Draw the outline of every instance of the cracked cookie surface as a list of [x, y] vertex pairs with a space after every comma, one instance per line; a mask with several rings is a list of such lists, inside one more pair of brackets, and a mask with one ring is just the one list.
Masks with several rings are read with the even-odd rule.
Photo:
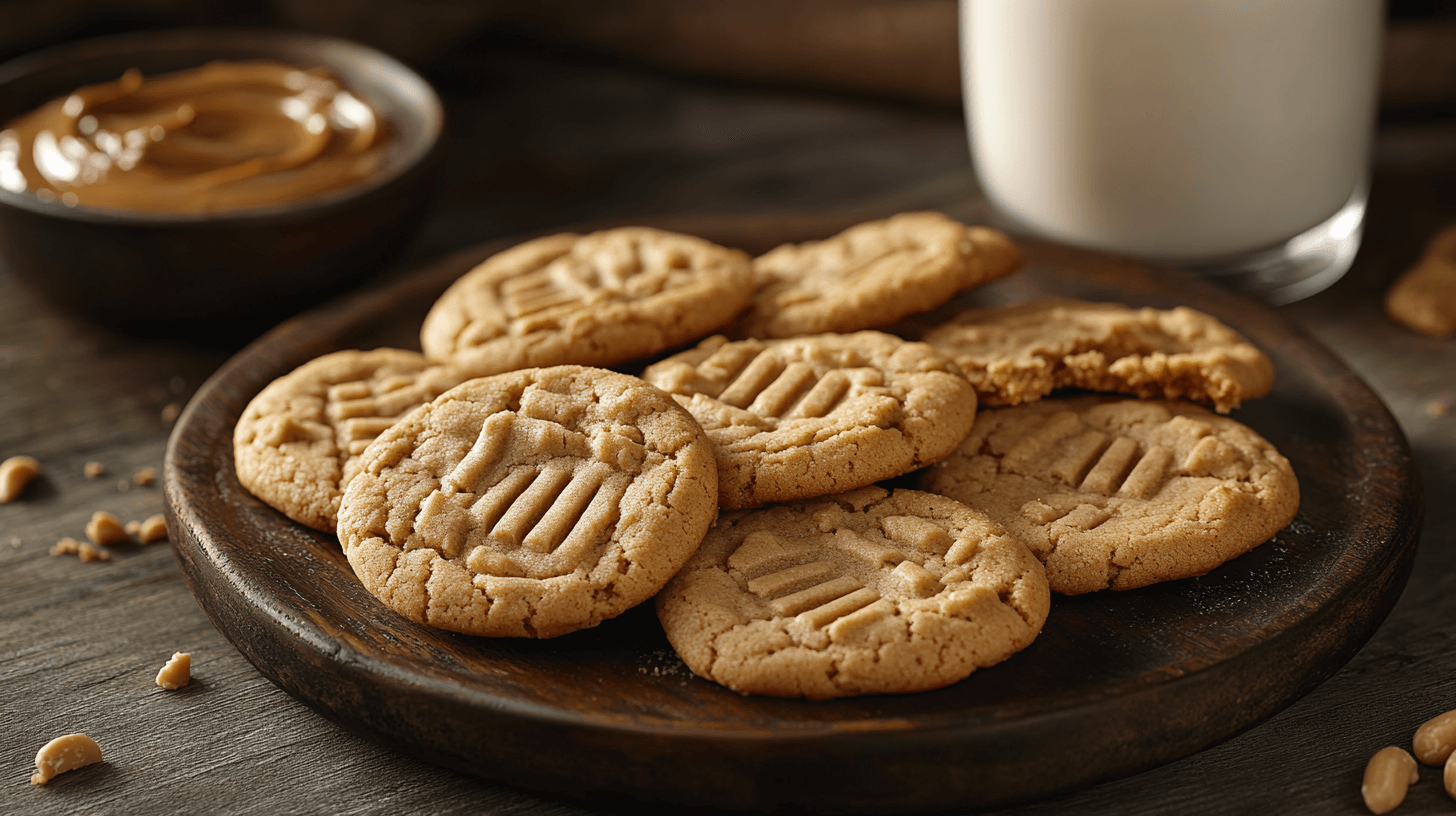
[[563, 234], [534, 239], [493, 256], [457, 280], [437, 301], [424, 320], [420, 338], [426, 357], [458, 365], [475, 377], [529, 367], [568, 364], [604, 366], [643, 357], [698, 338], [731, 322], [752, 296], [752, 272], [748, 255], [695, 237], [643, 227], [625, 227], [583, 235]]
[[829, 332], [847, 332], [888, 327], [907, 315], [934, 308], [962, 290], [1007, 275], [1022, 265], [1021, 253], [1005, 234], [991, 228], [965, 225], [934, 212], [914, 212], [860, 224], [826, 240], [781, 246], [753, 260], [756, 291], [750, 308], [736, 328], [737, 335], [756, 338], [778, 338]]
[[1299, 504], [1299, 486], [1288, 460], [1256, 432], [1236, 421], [1187, 403], [1082, 397], [1049, 400], [981, 412], [972, 431], [953, 454], [921, 476], [920, 488], [956, 499], [990, 516], [1046, 563], [1049, 584], [1056, 592], [1075, 594], [1107, 588], [1130, 589], [1161, 581], [1198, 576], [1268, 540], [1294, 518]]
[[731, 342], [721, 336], [710, 337], [698, 346], [648, 367], [642, 378], [667, 391], [697, 419], [714, 443], [718, 462], [720, 504], [737, 510], [773, 502], [816, 497], [850, 490], [902, 474], [946, 456], [972, 426], [976, 405], [974, 391], [950, 359], [924, 343], [910, 343], [880, 332], [867, 331], [846, 335], [831, 334], [772, 341], [750, 340]]
[[239, 482], [257, 497], [295, 521], [325, 532], [334, 532], [343, 490], [358, 470], [359, 456], [371, 441], [407, 412], [462, 382], [465, 377], [450, 367], [431, 365], [420, 353], [382, 347], [371, 351], [345, 350], [318, 357], [266, 386], [246, 407], [234, 430], [234, 460]]
[[698, 552], [658, 596], [657, 611], [671, 644], [693, 672], [739, 692], [818, 699], [862, 694], [912, 692], [941, 687], [1001, 661], [1033, 642], [1047, 617], [1050, 595], [1042, 566], [1030, 552], [983, 515], [955, 501], [919, 491], [866, 488], [821, 499], [724, 514]]
[[1165, 310], [1050, 298], [1010, 308], [967, 310], [921, 337], [954, 358], [974, 385], [984, 406], [1013, 405], [1036, 400], [1057, 388], [1068, 387], [1136, 395], [1143, 398], [1186, 399], [1212, 404], [1223, 414], [1247, 400], [1268, 394], [1273, 382], [1273, 368], [1266, 356], [1239, 334], [1211, 316], [1186, 307]]
[[348, 485], [339, 516], [339, 537], [356, 575], [384, 604], [412, 620], [468, 634], [549, 638], [593, 626], [654, 595], [696, 549], [717, 513], [716, 471], [711, 445], [695, 421], [663, 392], [634, 377], [577, 365], [525, 370], [468, 381], [403, 418], [365, 450], [359, 475]]

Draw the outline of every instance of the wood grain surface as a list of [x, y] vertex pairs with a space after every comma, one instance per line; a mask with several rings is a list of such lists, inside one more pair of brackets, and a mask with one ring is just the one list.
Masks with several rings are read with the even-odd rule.
[[[545, 642], [465, 637], [415, 624], [387, 610], [356, 582], [334, 539], [293, 523], [245, 493], [232, 470], [232, 428], [252, 394], [305, 360], [341, 347], [414, 346], [420, 319], [438, 294], [473, 262], [500, 248], [498, 242], [424, 270], [399, 283], [296, 319], [231, 359], [203, 386], [182, 417], [169, 445], [166, 492], [178, 556], [196, 597], [214, 623], [266, 676], [331, 719], [469, 773], [550, 790], [566, 786], [694, 806], [858, 812], [1001, 804], [1063, 791], [1179, 758], [1269, 717], [1338, 669], [1374, 631], [1406, 583], [1421, 512], [1413, 461], [1399, 429], [1381, 404], [1341, 362], [1267, 311], [1186, 274], [1033, 242], [1029, 268], [995, 286], [969, 293], [966, 304], [1017, 302], [1052, 293], [1162, 307], [1190, 305], [1218, 316], [1264, 347], [1282, 373], [1271, 396], [1235, 412], [1289, 456], [1302, 480], [1301, 514], [1273, 542], [1201, 578], [1131, 591], [1055, 599], [1049, 623], [1034, 645], [1005, 663], [934, 693], [813, 702], [740, 696], [690, 674], [667, 643], [648, 604], [592, 630]], [[658, 220], [654, 223], [760, 253], [783, 241], [825, 238], [842, 225], [824, 218]]]
[[[444, 769], [431, 756], [386, 747], [327, 721], [270, 682], [214, 628], [189, 593], [176, 559], [164, 545], [122, 549], [111, 562], [91, 564], [45, 555], [58, 537], [79, 535], [93, 509], [135, 519], [162, 509], [161, 487], [118, 491], [114, 479], [160, 463], [171, 426], [159, 416], [164, 405], [185, 400], [232, 353], [185, 336], [147, 342], [102, 331], [51, 310], [0, 268], [0, 457], [25, 452], [39, 457], [48, 474], [17, 502], [0, 506], [0, 810], [9, 814], [173, 813], [492, 814], [547, 816], [642, 813], [638, 801], [584, 796], [570, 785], [546, 794]], [[445, 186], [415, 255], [417, 262], [501, 236], [591, 219], [635, 220], [669, 214], [840, 214], [940, 208], [971, 219], [978, 211], [959, 113], [716, 85], [478, 43], [440, 58], [432, 78], [445, 94], [453, 127]], [[1418, 256], [1429, 235], [1456, 218], [1456, 122], [1426, 119], [1381, 126], [1364, 244], [1349, 275], [1325, 293], [1275, 311], [1284, 324], [1304, 329], [1342, 358], [1391, 410], [1410, 442], [1428, 502], [1409, 585], [1374, 638], [1337, 673], [1266, 723], [1168, 765], [1080, 791], [994, 811], [1005, 816], [1268, 813], [1366, 814], [1358, 792], [1365, 761], [1383, 745], [1407, 744], [1417, 724], [1456, 705], [1456, 464], [1456, 343], [1419, 337], [1384, 319], [1379, 302], [1387, 284]], [[96, 737], [107, 760], [34, 789], [28, 782], [35, 752], [46, 740], [78, 730]], [[1450, 813], [1438, 769], [1423, 768], [1398, 814]], [[194, 653], [194, 683], [179, 692], [163, 692], [151, 683], [158, 667], [177, 648]], [[80, 468], [90, 459], [108, 463], [113, 478], [87, 481]]]

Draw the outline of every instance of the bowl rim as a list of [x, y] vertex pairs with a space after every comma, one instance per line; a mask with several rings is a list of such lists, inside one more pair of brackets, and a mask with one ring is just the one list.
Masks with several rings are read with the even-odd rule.
[[431, 83], [410, 66], [383, 51], [353, 40], [295, 29], [255, 27], [173, 27], [111, 34], [63, 43], [30, 52], [0, 64], [0, 88], [67, 62], [122, 56], [131, 53], [222, 48], [247, 50], [292, 45], [319, 51], [319, 64], [332, 68], [339, 63], [338, 54], [381, 67], [384, 73], [399, 77], [410, 90], [408, 109], [423, 123], [422, 136], [391, 168], [366, 181], [297, 201], [204, 213], [172, 213], [67, 205], [59, 201], [44, 201], [34, 194], [0, 188], [0, 203], [40, 214], [69, 220], [124, 226], [179, 226], [273, 222], [283, 218], [294, 220], [331, 210], [366, 196], [408, 174], [432, 158], [441, 144], [445, 120], [444, 106]]

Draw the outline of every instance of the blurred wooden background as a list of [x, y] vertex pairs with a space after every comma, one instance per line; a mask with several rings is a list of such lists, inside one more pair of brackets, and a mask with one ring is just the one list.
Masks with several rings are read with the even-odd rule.
[[[264, 3], [225, 0], [0, 0], [0, 57], [14, 56], [48, 44], [113, 31], [175, 25], [254, 25], [285, 26], [327, 32], [369, 43], [417, 65], [426, 65], [484, 35], [526, 39], [546, 46], [580, 49], [697, 76], [892, 97], [939, 106], [960, 105], [956, 0], [490, 0], [274, 0]], [[1456, 3], [1448, 0], [1390, 0], [1381, 96], [1386, 115], [1456, 114]]]

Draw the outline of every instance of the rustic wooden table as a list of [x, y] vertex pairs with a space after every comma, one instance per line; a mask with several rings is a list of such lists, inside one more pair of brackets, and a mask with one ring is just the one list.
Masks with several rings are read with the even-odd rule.
[[[0, 457], [26, 452], [42, 461], [46, 475], [0, 511], [0, 813], [349, 813], [452, 812], [586, 814], [632, 809], [631, 802], [589, 803], [456, 775], [342, 730], [271, 685], [218, 634], [194, 602], [166, 544], [123, 548], [104, 564], [47, 555], [62, 536], [80, 537], [94, 509], [135, 520], [162, 511], [160, 485], [132, 485], [129, 478], [147, 466], [160, 472], [171, 414], [232, 351], [182, 338], [158, 341], [121, 336], [58, 314], [0, 269]], [[879, 102], [716, 85], [504, 46], [464, 50], [436, 64], [434, 77], [446, 96], [454, 128], [441, 199], [412, 256], [415, 263], [491, 238], [570, 222], [683, 214], [888, 212], [932, 206], [974, 219], [976, 206], [959, 113]], [[1415, 726], [1456, 703], [1456, 465], [1456, 341], [1417, 337], [1387, 320], [1379, 307], [1384, 289], [1438, 227], [1456, 220], [1456, 122], [1387, 123], [1380, 132], [1366, 239], [1352, 272], [1327, 292], [1278, 311], [1346, 359], [1384, 399], [1406, 432], [1421, 469], [1428, 510], [1413, 577], [1387, 623], [1342, 671], [1268, 722], [1180, 762], [1074, 794], [1000, 811], [1013, 814], [1364, 812], [1358, 791], [1364, 762], [1380, 746], [1407, 743]], [[35, 789], [27, 783], [35, 750], [51, 738], [75, 731], [90, 733], [105, 749], [107, 762]], [[1437, 770], [1424, 769], [1401, 813], [1449, 811]], [[156, 669], [177, 649], [193, 653], [194, 681], [178, 693], [153, 686]], [[83, 475], [91, 460], [107, 466], [102, 478]]]

